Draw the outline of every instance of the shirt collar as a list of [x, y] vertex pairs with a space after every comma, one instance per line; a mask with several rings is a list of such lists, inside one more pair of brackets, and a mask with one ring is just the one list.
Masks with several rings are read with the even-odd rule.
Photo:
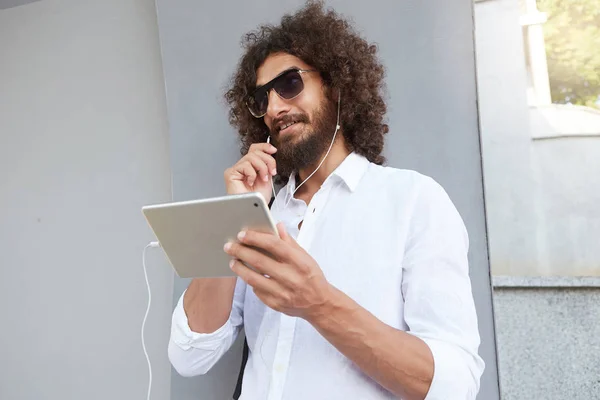
[[346, 158], [336, 169], [332, 174], [342, 179], [352, 193], [354, 192], [370, 163], [365, 157], [354, 152], [351, 152]]
[[[346, 185], [351, 192], [354, 192], [370, 163], [365, 157], [352, 151], [332, 173], [326, 180], [324, 184], [333, 176], [340, 178]], [[288, 183], [286, 186], [286, 196], [285, 194], [286, 201], [292, 195], [296, 187], [296, 172], [294, 172], [290, 175]]]

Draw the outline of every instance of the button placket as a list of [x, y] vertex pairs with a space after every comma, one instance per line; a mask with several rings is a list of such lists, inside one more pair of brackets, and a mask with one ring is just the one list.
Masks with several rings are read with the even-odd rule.
[[[268, 400], [280, 400], [283, 396], [283, 391], [285, 386], [294, 338], [296, 325], [296, 318], [281, 313], [279, 317], [279, 333], [277, 339], [273, 363], [271, 379], [269, 387]], [[290, 214], [297, 217], [292, 219], [298, 223], [306, 212], [307, 208], [304, 202], [298, 203], [293, 198], [290, 203], [294, 209], [290, 210]], [[301, 229], [295, 239], [302, 247], [304, 234], [304, 229]]]
[[[268, 400], [280, 400], [283, 395], [294, 339], [297, 318], [281, 314], [279, 323], [280, 324], [275, 353], [269, 390]], [[300, 213], [300, 217], [303, 217], [302, 229], [300, 229], [296, 240], [301, 247], [308, 250], [311, 243], [314, 237], [314, 232], [313, 225], [328, 199], [334, 186], [329, 181], [328, 184], [323, 186], [313, 197], [307, 207], [303, 202], [304, 207], [298, 204], [294, 204], [294, 207], [298, 207], [298, 210], [293, 210], [292, 215]]]

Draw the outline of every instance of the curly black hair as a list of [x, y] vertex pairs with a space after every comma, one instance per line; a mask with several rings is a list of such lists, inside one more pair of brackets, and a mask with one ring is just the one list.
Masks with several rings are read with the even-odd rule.
[[322, 1], [308, 1], [304, 7], [295, 13], [284, 15], [279, 26], [263, 25], [245, 35], [241, 45], [246, 49], [224, 97], [230, 106], [229, 121], [238, 130], [242, 146], [241, 153], [246, 154], [251, 144], [265, 141], [269, 131], [262, 118], [254, 118], [246, 107], [246, 98], [256, 88], [256, 72], [270, 54], [283, 52], [297, 57], [320, 72], [326, 86], [340, 90], [342, 94], [342, 103], [340, 119], [344, 137], [349, 149], [366, 157], [369, 161], [381, 165], [386, 161], [382, 155], [384, 136], [389, 129], [384, 120], [386, 105], [383, 99], [385, 70], [377, 57], [377, 46], [369, 43], [356, 32], [349, 22], [330, 9], [325, 10]]

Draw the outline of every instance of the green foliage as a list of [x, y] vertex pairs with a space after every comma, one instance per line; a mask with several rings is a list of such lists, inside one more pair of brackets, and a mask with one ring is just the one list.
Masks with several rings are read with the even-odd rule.
[[538, 7], [540, 11], [547, 13], [548, 20], [544, 25], [544, 32], [552, 97], [554, 103], [569, 103], [598, 107], [597, 101], [600, 94], [600, 0], [538, 0]]

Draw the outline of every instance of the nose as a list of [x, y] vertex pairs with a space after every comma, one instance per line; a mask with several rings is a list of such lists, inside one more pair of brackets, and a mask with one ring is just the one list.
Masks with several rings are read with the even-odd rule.
[[290, 110], [290, 104], [286, 100], [281, 98], [274, 90], [270, 90], [268, 96], [268, 106], [266, 115], [271, 121], [276, 118], [289, 112]]

